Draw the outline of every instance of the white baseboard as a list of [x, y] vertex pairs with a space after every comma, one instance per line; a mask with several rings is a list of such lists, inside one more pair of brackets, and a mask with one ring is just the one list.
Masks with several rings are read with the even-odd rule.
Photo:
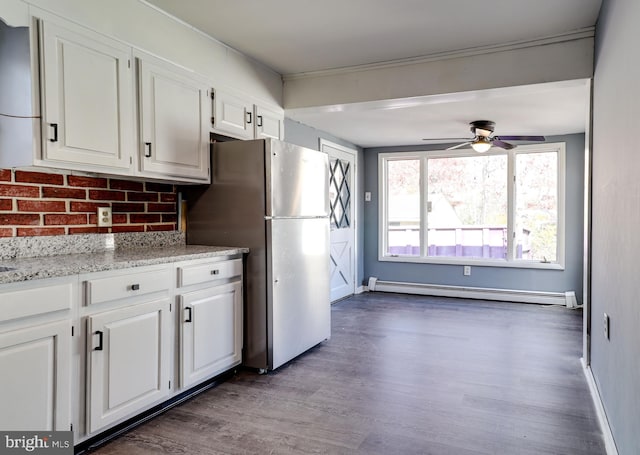
[[383, 281], [371, 276], [368, 282], [368, 291], [375, 291], [449, 297], [516, 302], [523, 303], [550, 304], [567, 306], [569, 308], [576, 308], [576, 300], [574, 291], [562, 292], [545, 292], [518, 290], [439, 285], [416, 283]]
[[368, 291], [368, 288], [365, 286], [360, 286], [355, 289], [355, 295], [360, 294]]
[[617, 447], [616, 447], [615, 442], [607, 416], [590, 366], [584, 364], [584, 360], [582, 359], [584, 373], [588, 384], [600, 426], [602, 431], [607, 455], [618, 455]]

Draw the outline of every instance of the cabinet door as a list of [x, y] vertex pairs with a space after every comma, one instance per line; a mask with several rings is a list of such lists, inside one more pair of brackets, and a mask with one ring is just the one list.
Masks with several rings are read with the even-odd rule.
[[1, 430], [36, 431], [69, 430], [71, 421], [70, 413], [71, 325], [67, 320], [48, 324], [44, 324], [0, 334], [0, 402], [5, 412], [0, 412], [0, 426]]
[[141, 135], [140, 148], [140, 166], [142, 175], [180, 177], [209, 181], [209, 130], [208, 115], [209, 109], [208, 86], [192, 73], [170, 63], [148, 56], [143, 56], [138, 59], [139, 78]]
[[128, 46], [72, 24], [63, 26], [50, 21], [41, 21], [41, 55], [43, 118], [43, 161], [52, 161], [57, 165], [96, 171], [98, 166], [129, 169], [131, 152], [135, 148], [134, 125], [133, 71], [131, 67], [131, 51]]
[[94, 432], [107, 425], [123, 418], [134, 414], [146, 407], [162, 400], [169, 392], [170, 369], [169, 362], [171, 353], [169, 347], [169, 301], [159, 300], [105, 312], [88, 317], [88, 350], [90, 358], [88, 362], [88, 403], [89, 431]]
[[187, 293], [180, 297], [181, 323], [181, 386], [185, 388], [199, 381], [222, 372], [240, 363], [241, 359], [242, 339], [242, 289], [241, 282], [234, 282], [229, 284]]
[[256, 105], [255, 108], [256, 117], [255, 128], [255, 138], [266, 138], [283, 139], [283, 132], [284, 114], [281, 112]]
[[222, 90], [215, 90], [214, 97], [214, 102], [213, 125], [215, 130], [221, 133], [244, 139], [253, 139], [254, 131], [253, 104], [241, 97]]

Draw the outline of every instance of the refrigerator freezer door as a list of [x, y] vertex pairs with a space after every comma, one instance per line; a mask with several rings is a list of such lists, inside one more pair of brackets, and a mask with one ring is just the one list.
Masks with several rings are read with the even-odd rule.
[[329, 212], [328, 191], [329, 180], [328, 173], [328, 157], [325, 153], [274, 140], [266, 140], [265, 161], [267, 165], [266, 173], [267, 183], [267, 215], [275, 218], [282, 217], [319, 217], [328, 216]]
[[270, 357], [273, 370], [331, 336], [331, 324], [329, 290], [329, 218], [308, 218], [306, 219], [279, 219], [267, 221], [267, 232], [271, 240], [270, 257], [271, 267], [269, 277], [271, 281], [271, 294], [269, 299]]

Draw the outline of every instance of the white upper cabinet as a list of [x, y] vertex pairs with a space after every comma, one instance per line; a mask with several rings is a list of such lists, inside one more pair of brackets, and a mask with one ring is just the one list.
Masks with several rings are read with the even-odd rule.
[[213, 106], [212, 125], [215, 132], [241, 139], [248, 139], [269, 138], [282, 139], [283, 133], [284, 112], [280, 109], [275, 107], [268, 108], [254, 103], [249, 97], [228, 89], [215, 88], [213, 92]]
[[131, 66], [131, 48], [119, 42], [66, 22], [62, 26], [59, 21], [48, 17], [46, 21], [39, 21], [41, 54], [42, 148], [42, 158], [47, 164], [92, 171], [109, 171], [104, 168], [119, 168], [128, 171], [131, 165], [130, 157], [134, 148], [134, 124], [133, 70]]
[[220, 133], [243, 139], [253, 139], [253, 105], [246, 99], [242, 97], [223, 90], [215, 89], [214, 93], [212, 122], [214, 129]]
[[[35, 7], [29, 9], [33, 16], [32, 39], [34, 87], [38, 92], [32, 107], [41, 114], [41, 126], [33, 132], [41, 144], [33, 155], [27, 150], [11, 161], [11, 166], [28, 166], [32, 165], [185, 183], [210, 183], [209, 134], [213, 132], [240, 139], [269, 138], [283, 139], [284, 111], [279, 105], [261, 101], [277, 89], [260, 78], [253, 77], [250, 93], [217, 83], [221, 80], [233, 80], [243, 68], [228, 68], [221, 63], [204, 75], [200, 61], [208, 59], [208, 54], [197, 53], [187, 58], [189, 68], [168, 61], [154, 48], [154, 55], [141, 51], [140, 44], [120, 40], [101, 34], [113, 32], [112, 28], [96, 31]], [[197, 67], [201, 73], [190, 70]]]
[[145, 54], [137, 53], [139, 87], [139, 103], [140, 133], [139, 148], [140, 170], [143, 175], [153, 176], [164, 175], [204, 181], [209, 181], [209, 123], [208, 114], [211, 102], [208, 95], [208, 84], [195, 74], [173, 64]]
[[255, 110], [256, 121], [255, 122], [255, 138], [266, 138], [283, 139], [283, 134], [284, 116], [281, 110], [280, 111], [256, 105]]

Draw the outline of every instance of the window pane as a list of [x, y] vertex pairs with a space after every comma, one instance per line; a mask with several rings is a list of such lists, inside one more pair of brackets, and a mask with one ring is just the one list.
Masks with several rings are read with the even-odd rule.
[[387, 254], [420, 256], [420, 161], [416, 159], [408, 159], [406, 160], [388, 160], [387, 165], [387, 189], [388, 201], [387, 208], [388, 212], [387, 227]]
[[351, 224], [350, 215], [351, 217], [351, 208], [350, 204], [351, 200], [350, 163], [339, 159], [335, 159], [330, 162], [329, 168], [330, 172], [329, 190], [330, 210], [330, 224], [332, 229], [336, 229], [349, 228]]
[[518, 259], [555, 262], [557, 258], [558, 212], [558, 156], [556, 152], [517, 154], [516, 159], [516, 257]]
[[443, 158], [433, 158], [428, 160], [428, 200], [427, 204], [428, 217], [427, 221], [428, 233], [428, 256], [463, 257], [505, 259], [507, 251], [507, 203], [507, 166], [508, 158], [505, 154]]

